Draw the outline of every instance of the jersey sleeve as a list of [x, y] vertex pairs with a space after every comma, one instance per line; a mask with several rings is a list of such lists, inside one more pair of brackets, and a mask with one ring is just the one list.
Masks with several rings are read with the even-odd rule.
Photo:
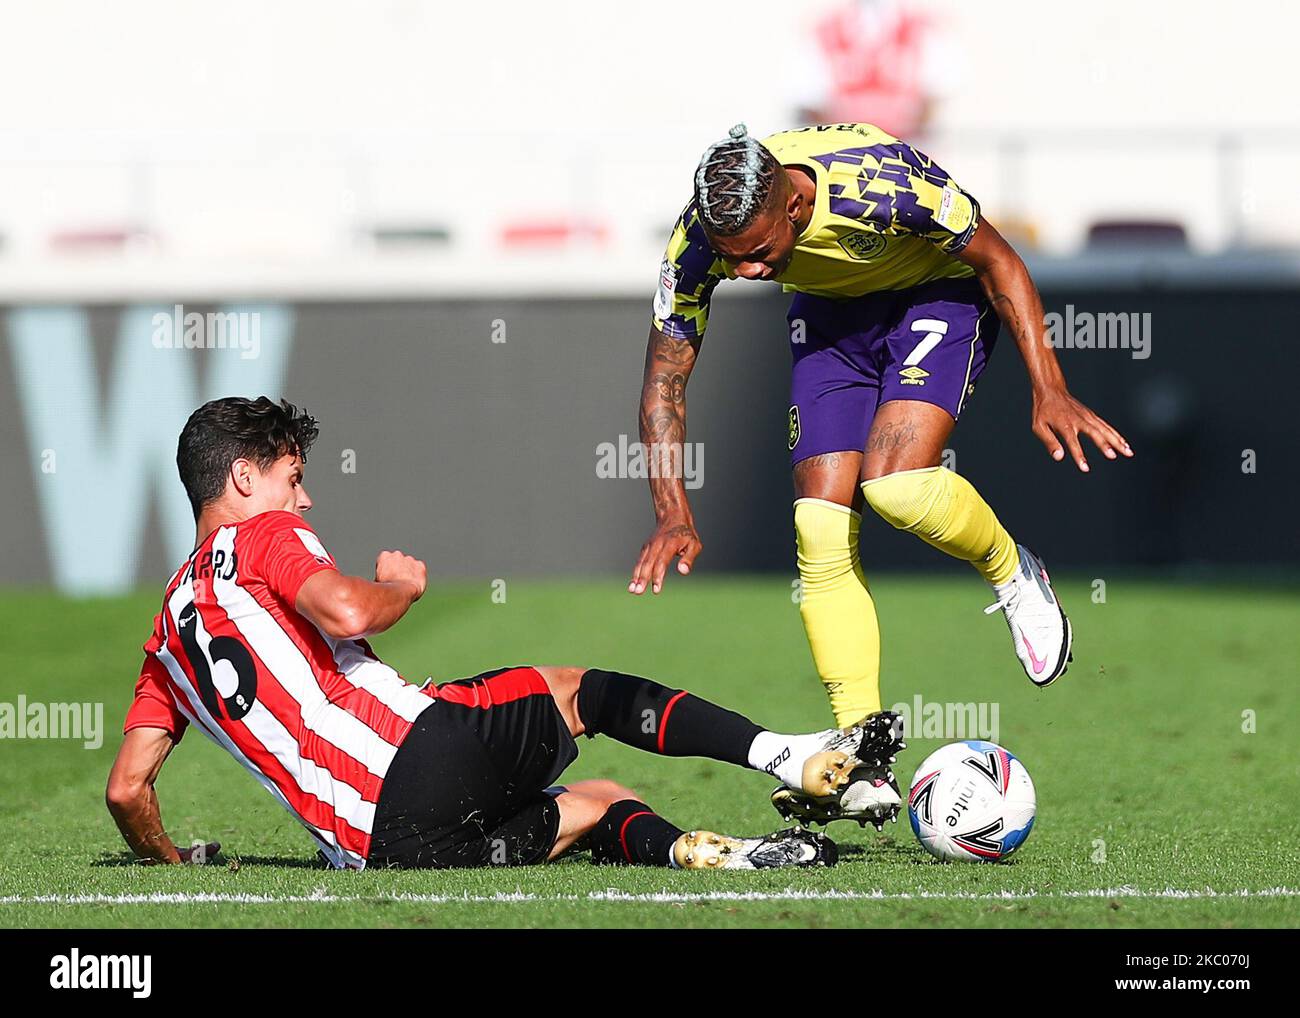
[[275, 512], [258, 519], [245, 550], [241, 550], [240, 559], [249, 554], [251, 562], [240, 562], [241, 574], [258, 576], [285, 604], [294, 605], [300, 588], [309, 577], [324, 570], [337, 570], [336, 564], [315, 533], [300, 516], [286, 512]]
[[123, 734], [137, 728], [146, 727], [163, 729], [169, 733], [174, 741], [179, 742], [189, 722], [178, 707], [168, 681], [167, 670], [155, 655], [161, 644], [161, 618], [156, 616], [154, 634], [144, 648], [145, 658], [135, 688], [134, 698], [126, 716]]
[[967, 246], [978, 228], [979, 203], [928, 156], [904, 142], [894, 140], [859, 150], [863, 170], [853, 185], [838, 183], [831, 184], [831, 206], [834, 213], [871, 224], [879, 232], [896, 236], [915, 236], [928, 240], [949, 254], [957, 254]]
[[725, 264], [714, 252], [708, 242], [693, 201], [681, 214], [672, 233], [660, 270], [660, 276], [653, 303], [653, 320], [655, 328], [670, 338], [687, 339], [702, 338], [706, 330], [711, 296], [716, 285], [727, 276]]

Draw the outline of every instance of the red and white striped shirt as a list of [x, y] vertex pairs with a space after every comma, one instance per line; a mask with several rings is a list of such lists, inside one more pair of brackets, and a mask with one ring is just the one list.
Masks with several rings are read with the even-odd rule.
[[330, 639], [294, 608], [297, 594], [308, 576], [337, 566], [306, 522], [296, 514], [276, 510], [215, 530], [168, 583], [124, 728], [165, 728], [177, 741], [191, 722], [231, 754], [307, 828], [333, 866], [363, 868], [368, 854], [376, 803], [393, 756], [415, 720], [434, 701], [377, 658], [365, 640]]

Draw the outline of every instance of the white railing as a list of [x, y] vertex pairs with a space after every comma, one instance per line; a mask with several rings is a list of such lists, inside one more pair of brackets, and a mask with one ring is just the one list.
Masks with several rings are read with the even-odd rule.
[[[473, 291], [516, 279], [521, 288], [607, 291], [637, 285], [651, 272], [673, 217], [689, 194], [690, 171], [705, 140], [683, 132], [593, 134], [571, 127], [511, 134], [508, 154], [501, 135], [368, 133], [356, 136], [269, 134], [7, 136], [0, 140], [0, 289], [7, 293], [56, 294], [84, 286], [94, 291], [259, 288], [355, 285], [367, 289], [404, 291], [448, 284]], [[1193, 251], [1208, 254], [1249, 247], [1300, 247], [1300, 128], [1270, 130], [1065, 130], [937, 133], [918, 142], [980, 200], [992, 221], [1007, 224], [1049, 256], [1081, 250], [1090, 223], [1116, 219], [1169, 220], [1184, 225]], [[571, 243], [537, 249], [507, 247], [501, 235], [509, 224], [577, 225]], [[379, 226], [413, 230], [425, 240], [390, 246], [375, 243]]]

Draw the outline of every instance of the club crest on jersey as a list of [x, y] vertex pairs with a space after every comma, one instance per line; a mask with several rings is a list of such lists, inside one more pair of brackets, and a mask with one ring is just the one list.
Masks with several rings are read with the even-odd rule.
[[902, 379], [902, 384], [923, 386], [925, 383], [925, 379], [929, 377], [929, 372], [914, 365], [901, 369], [899, 373]]
[[839, 239], [838, 244], [852, 259], [865, 261], [875, 257], [882, 252], [886, 244], [886, 239], [882, 234], [855, 231]]
[[799, 410], [798, 405], [792, 405], [789, 409], [789, 417], [788, 426], [789, 430], [788, 445], [789, 450], [793, 451], [798, 443], [801, 436], [801, 430]]

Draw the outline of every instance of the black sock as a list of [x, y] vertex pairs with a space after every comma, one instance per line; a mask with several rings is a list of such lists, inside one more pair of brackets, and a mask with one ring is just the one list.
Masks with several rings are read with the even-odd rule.
[[748, 767], [748, 752], [755, 737], [763, 730], [747, 718], [684, 691], [671, 689], [645, 678], [597, 669], [588, 669], [582, 677], [577, 699], [578, 714], [589, 737], [602, 734], [637, 748], [670, 756], [701, 756]]
[[589, 839], [593, 864], [631, 864], [669, 866], [671, 847], [683, 831], [657, 815], [645, 804], [636, 800], [628, 799], [613, 803], [591, 831]]

